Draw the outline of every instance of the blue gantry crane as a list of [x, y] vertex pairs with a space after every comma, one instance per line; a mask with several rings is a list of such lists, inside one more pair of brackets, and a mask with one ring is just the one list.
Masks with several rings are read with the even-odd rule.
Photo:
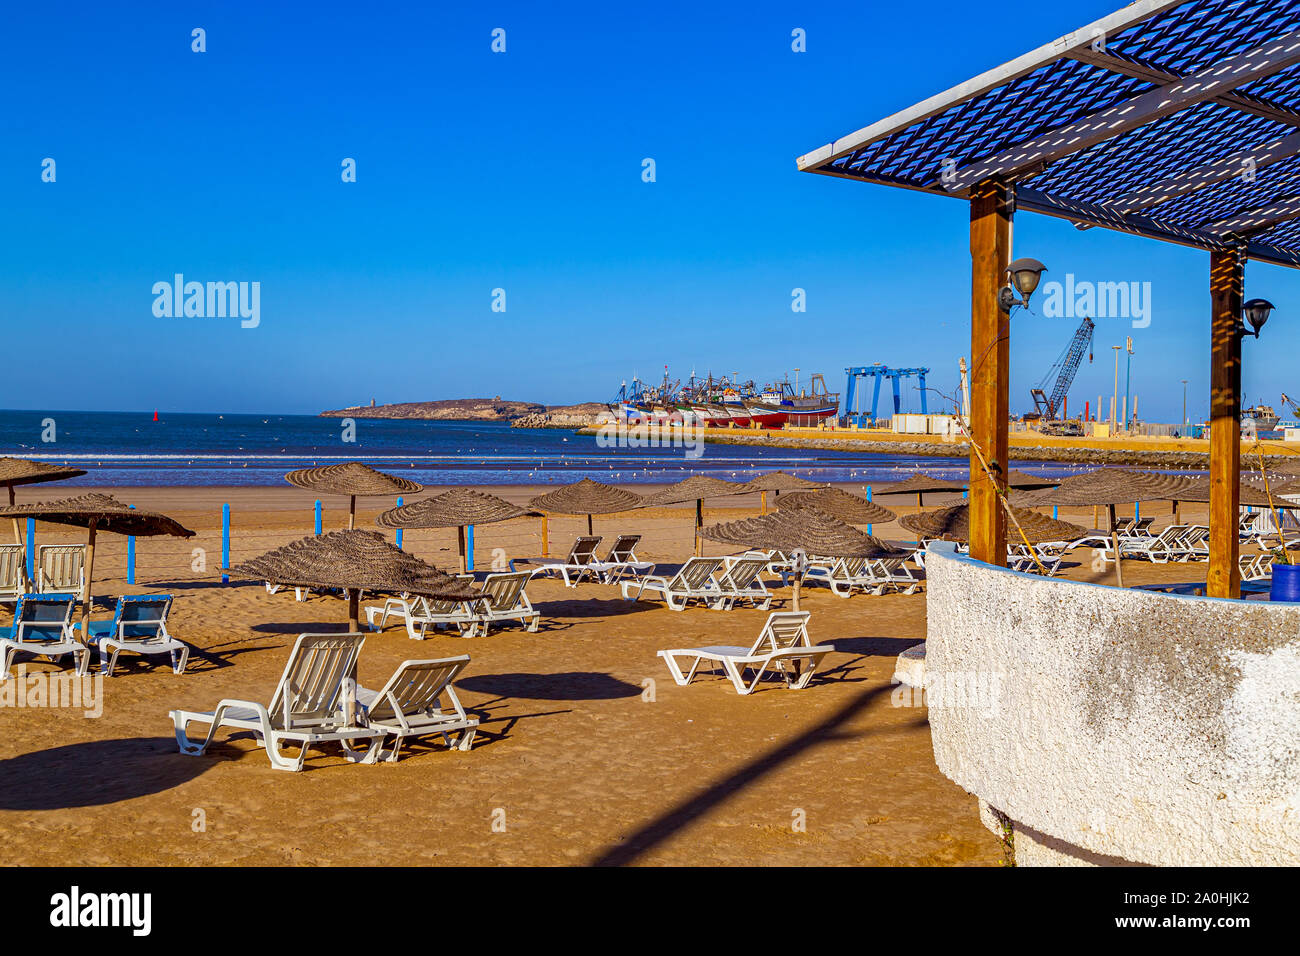
[[[844, 419], [846, 424], [872, 425], [876, 422], [881, 380], [888, 379], [892, 382], [893, 398], [893, 408], [895, 415], [901, 411], [900, 379], [916, 377], [919, 384], [921, 413], [928, 413], [926, 389], [926, 378], [929, 368], [892, 368], [877, 363], [871, 366], [846, 368], [847, 383], [845, 392]], [[870, 377], [874, 380], [870, 416], [864, 415], [858, 409], [857, 380]]]

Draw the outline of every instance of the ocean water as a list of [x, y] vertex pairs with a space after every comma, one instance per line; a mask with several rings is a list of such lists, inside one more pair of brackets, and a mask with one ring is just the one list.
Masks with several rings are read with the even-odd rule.
[[[229, 415], [182, 413], [154, 413], [0, 411], [0, 454], [68, 464], [90, 472], [72, 484], [126, 486], [154, 485], [281, 486], [286, 471], [356, 459], [429, 485], [567, 484], [583, 477], [623, 484], [677, 481], [696, 473], [737, 481], [779, 468], [813, 480], [879, 482], [901, 479], [916, 470], [951, 479], [966, 474], [966, 459], [855, 454], [850, 452], [707, 444], [701, 457], [689, 458], [681, 448], [611, 448], [598, 446], [596, 438], [553, 429], [511, 429], [507, 423], [355, 420], [355, 442], [344, 442], [341, 419], [299, 415]], [[1057, 475], [1063, 469], [1017, 462], [1017, 467]]]

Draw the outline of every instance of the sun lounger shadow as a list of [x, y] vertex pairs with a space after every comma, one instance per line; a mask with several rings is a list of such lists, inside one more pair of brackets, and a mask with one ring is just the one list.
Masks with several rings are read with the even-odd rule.
[[509, 738], [516, 724], [522, 720], [568, 714], [573, 712], [572, 708], [520, 714], [516, 713], [495, 715], [492, 707], [509, 703], [508, 698], [502, 697], [495, 700], [466, 707], [466, 713], [479, 720], [475, 742], [475, 749]]
[[609, 700], [639, 696], [643, 690], [640, 686], [623, 681], [608, 674], [596, 672], [564, 672], [552, 674], [526, 673], [473, 674], [460, 679], [456, 685], [462, 690], [489, 694], [496, 697], [548, 701]]
[[22, 811], [66, 809], [107, 805], [172, 789], [204, 773], [213, 765], [209, 762], [196, 761], [177, 753], [175, 742], [171, 737], [104, 739], [71, 744], [23, 754], [0, 761], [0, 809]]
[[629, 602], [617, 596], [606, 599], [591, 598], [575, 600], [559, 600], [540, 602], [534, 602], [534, 606], [543, 614], [544, 619], [564, 618], [577, 620], [621, 617], [633, 614], [655, 611], [655, 605], [642, 602]]
[[864, 657], [885, 657], [893, 659], [905, 650], [924, 641], [924, 637], [899, 638], [863, 636], [865, 637], [838, 637], [824, 641], [833, 645], [837, 652], [855, 654]]

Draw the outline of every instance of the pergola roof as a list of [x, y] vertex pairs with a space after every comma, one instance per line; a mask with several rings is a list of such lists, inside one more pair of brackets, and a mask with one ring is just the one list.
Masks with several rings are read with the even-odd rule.
[[798, 167], [806, 171], [967, 198], [978, 181], [998, 178], [1014, 187], [1015, 208], [1066, 218], [1081, 228], [1100, 226], [1206, 249], [1241, 248], [1248, 258], [1300, 268], [1300, 5], [1292, 0], [1140, 0], [1112, 14], [914, 106], [798, 158]]

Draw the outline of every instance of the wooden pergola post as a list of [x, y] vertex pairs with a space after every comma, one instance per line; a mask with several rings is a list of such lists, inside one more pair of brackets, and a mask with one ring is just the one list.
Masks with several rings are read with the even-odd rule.
[[970, 435], [995, 474], [991, 482], [973, 449], [970, 458], [970, 555], [978, 560], [1004, 567], [1006, 560], [1006, 519], [994, 484], [995, 480], [1005, 493], [1008, 449], [1009, 373], [1009, 322], [999, 303], [999, 293], [1010, 258], [1011, 215], [1006, 184], [996, 180], [986, 180], [973, 187], [971, 196], [970, 245], [972, 265], [971, 339], [973, 360], [970, 378]]
[[1211, 252], [1210, 284], [1211, 306], [1210, 474], [1209, 539], [1210, 560], [1207, 582], [1207, 596], [1223, 598], [1240, 598], [1239, 543], [1241, 343], [1240, 329], [1244, 279], [1243, 258], [1237, 249]]

